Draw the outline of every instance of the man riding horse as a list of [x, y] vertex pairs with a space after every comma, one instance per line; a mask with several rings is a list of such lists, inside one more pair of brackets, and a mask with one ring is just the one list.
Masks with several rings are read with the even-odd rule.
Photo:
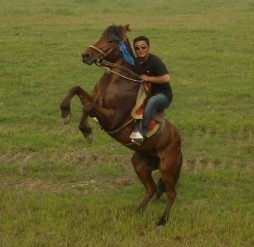
[[144, 36], [140, 36], [135, 38], [133, 42], [134, 49], [136, 54], [135, 64], [132, 69], [137, 73], [144, 82], [144, 84], [150, 88], [150, 96], [146, 103], [143, 115], [142, 121], [136, 120], [134, 130], [130, 137], [132, 141], [138, 143], [142, 143], [148, 131], [149, 125], [154, 116], [157, 111], [161, 111], [169, 107], [173, 97], [172, 91], [169, 83], [170, 79], [169, 73], [165, 65], [160, 58], [149, 52], [150, 47], [150, 43], [148, 38]]

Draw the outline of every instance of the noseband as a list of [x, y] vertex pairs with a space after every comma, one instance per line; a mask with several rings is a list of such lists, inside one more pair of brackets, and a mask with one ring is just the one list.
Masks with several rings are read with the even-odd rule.
[[[109, 52], [107, 53], [104, 52], [98, 48], [92, 45], [88, 47], [91, 48], [97, 51], [102, 54], [104, 58], [109, 54]], [[112, 48], [110, 51], [111, 53]]]
[[103, 55], [99, 58], [97, 60], [96, 65], [98, 61], [99, 64], [100, 62], [101, 61], [107, 57], [114, 49], [119, 47], [119, 45], [113, 47], [106, 53], [97, 47], [96, 47], [92, 45], [88, 47], [91, 48], [97, 51], [101, 54]]

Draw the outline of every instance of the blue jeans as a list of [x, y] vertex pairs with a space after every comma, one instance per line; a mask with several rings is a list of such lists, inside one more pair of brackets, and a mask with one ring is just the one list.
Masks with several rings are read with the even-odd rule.
[[143, 116], [142, 125], [142, 129], [144, 134], [146, 134], [147, 133], [150, 121], [152, 120], [157, 110], [162, 110], [168, 108], [172, 100], [172, 97], [171, 100], [164, 94], [163, 93], [159, 93], [150, 97], [146, 104]]

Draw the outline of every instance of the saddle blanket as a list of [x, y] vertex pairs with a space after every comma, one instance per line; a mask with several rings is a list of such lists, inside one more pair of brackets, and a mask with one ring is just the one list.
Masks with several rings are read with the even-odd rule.
[[[131, 115], [133, 118], [138, 120], [143, 118], [143, 114], [145, 107], [144, 102], [146, 98], [146, 94], [143, 85], [140, 85], [140, 88], [137, 97], [136, 103], [131, 113]], [[161, 127], [165, 125], [165, 122], [164, 117], [162, 122], [152, 119], [149, 125], [147, 135], [146, 133], [146, 137], [150, 137], [156, 133], [159, 129]]]

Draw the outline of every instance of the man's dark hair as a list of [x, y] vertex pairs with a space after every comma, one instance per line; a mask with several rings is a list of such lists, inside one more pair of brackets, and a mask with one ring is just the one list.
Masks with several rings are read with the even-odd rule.
[[135, 45], [136, 42], [139, 41], [146, 41], [147, 45], [150, 46], [150, 44], [149, 39], [145, 36], [140, 36], [136, 37], [133, 41], [133, 45]]

